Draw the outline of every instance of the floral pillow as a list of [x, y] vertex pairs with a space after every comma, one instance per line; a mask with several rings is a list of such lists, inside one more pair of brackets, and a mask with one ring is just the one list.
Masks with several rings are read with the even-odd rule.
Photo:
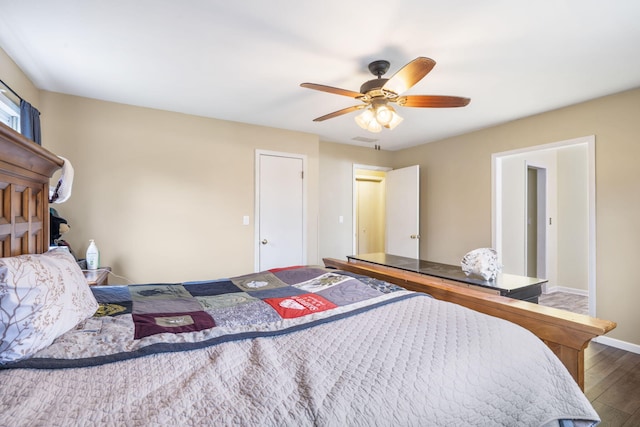
[[80, 322], [93, 315], [98, 308], [98, 304], [73, 256], [65, 249], [55, 249], [46, 253], [37, 255], [24, 255], [0, 259], [0, 364], [7, 363], [29, 357], [49, 345], [58, 337], [76, 326]]

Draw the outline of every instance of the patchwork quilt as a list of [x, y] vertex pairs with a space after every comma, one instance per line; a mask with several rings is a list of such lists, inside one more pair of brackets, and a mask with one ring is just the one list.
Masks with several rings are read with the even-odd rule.
[[440, 426], [592, 426], [600, 418], [559, 360], [534, 334], [512, 323], [371, 279], [320, 268], [292, 268], [209, 282], [101, 287], [93, 289], [101, 305], [97, 315], [61, 337], [35, 357], [12, 365], [13, 369], [0, 370], [0, 426], [112, 425], [367, 426], [427, 425]]
[[250, 275], [213, 283], [188, 283], [181, 285], [162, 285], [130, 286], [123, 297], [130, 299], [122, 302], [126, 313], [130, 306], [135, 328], [135, 338], [139, 339], [150, 335], [167, 332], [172, 333], [199, 331], [217, 326], [261, 324], [296, 318], [333, 309], [379, 296], [379, 292], [348, 276], [309, 269], [294, 269]]
[[103, 286], [91, 288], [100, 305], [96, 314], [31, 358], [0, 367], [8, 369], [17, 368], [63, 368], [98, 365], [160, 352], [171, 352], [195, 349], [228, 341], [281, 334], [349, 316], [399, 299], [416, 296], [397, 286], [364, 276], [312, 267], [290, 267], [219, 280], [168, 284], [152, 284], [121, 286]]

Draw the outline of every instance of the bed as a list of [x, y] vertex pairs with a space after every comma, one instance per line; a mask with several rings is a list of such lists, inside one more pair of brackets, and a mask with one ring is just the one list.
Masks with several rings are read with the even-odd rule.
[[[0, 298], [2, 322], [0, 356], [0, 426], [9, 425], [296, 425], [508, 425], [512, 426], [593, 425], [600, 420], [573, 377], [549, 347], [532, 332], [512, 322], [402, 287], [375, 275], [324, 266], [293, 266], [240, 276], [195, 282], [89, 287], [70, 254], [60, 249], [48, 251], [47, 204], [48, 178], [62, 163], [56, 156], [4, 127], [0, 127], [0, 168], [4, 221], [0, 226], [3, 242], [0, 264]], [[16, 320], [20, 304], [27, 306], [26, 315]]]

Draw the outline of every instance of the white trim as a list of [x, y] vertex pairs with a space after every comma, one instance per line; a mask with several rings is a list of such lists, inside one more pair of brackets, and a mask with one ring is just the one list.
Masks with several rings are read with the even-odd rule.
[[502, 190], [502, 164], [499, 153], [492, 154], [491, 163], [492, 172], [491, 179], [491, 194], [492, 218], [491, 222], [492, 238], [492, 246], [496, 251], [498, 255], [498, 262], [502, 264], [501, 260], [502, 248], [502, 227], [496, 226], [502, 222], [502, 197], [498, 197], [498, 195]]
[[596, 253], [597, 248], [596, 241], [596, 167], [595, 140], [595, 136], [584, 137], [587, 139], [588, 163], [588, 196], [589, 222], [588, 226], [589, 230], [588, 277], [589, 281], [588, 285], [589, 299], [589, 314], [596, 317], [596, 264], [597, 260]]
[[353, 164], [353, 168], [354, 172], [357, 169], [370, 170], [386, 172], [392, 170], [394, 169], [390, 167], [388, 167], [379, 166], [360, 164]]
[[7, 114], [14, 116], [19, 116], [20, 112], [20, 108], [9, 98], [4, 94], [4, 90], [0, 90], [0, 110], [4, 111]]
[[596, 316], [596, 205], [595, 154], [595, 135], [589, 135], [583, 137], [523, 148], [492, 154], [491, 162], [492, 166], [492, 186], [491, 190], [492, 208], [492, 246], [498, 253], [501, 261], [502, 237], [502, 229], [497, 225], [501, 223], [502, 201], [500, 195], [502, 191], [502, 165], [500, 160], [504, 157], [536, 151], [557, 149], [580, 144], [587, 144], [588, 160], [588, 212], [589, 227], [588, 271], [589, 315]]
[[259, 256], [260, 246], [260, 206], [259, 202], [260, 198], [260, 156], [265, 155], [293, 158], [302, 160], [303, 178], [303, 192], [302, 196], [303, 214], [302, 224], [303, 230], [302, 241], [302, 256], [303, 264], [307, 264], [308, 251], [307, 247], [308, 211], [307, 203], [308, 199], [308, 187], [307, 156], [303, 154], [256, 149], [255, 151], [254, 178], [254, 249], [254, 271], [258, 272], [260, 268], [260, 260]]
[[20, 132], [20, 108], [9, 98], [4, 94], [4, 90], [0, 90], [0, 122], [4, 123], [18, 132]]
[[604, 336], [600, 336], [591, 340], [601, 344], [620, 349], [633, 353], [640, 354], [640, 345], [635, 344], [623, 341], [617, 339]]
[[492, 154], [492, 158], [496, 157], [496, 158], [526, 153], [535, 151], [548, 150], [563, 148], [573, 145], [584, 143], [588, 143], [591, 141], [595, 142], [595, 135], [589, 135], [587, 136], [581, 137], [550, 143], [533, 146], [501, 152], [495, 153]]

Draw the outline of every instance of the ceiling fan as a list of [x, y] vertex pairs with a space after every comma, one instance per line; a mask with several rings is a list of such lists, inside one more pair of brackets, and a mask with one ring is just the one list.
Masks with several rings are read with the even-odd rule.
[[301, 83], [302, 87], [345, 96], [360, 100], [362, 104], [345, 108], [314, 119], [315, 122], [319, 122], [359, 110], [365, 110], [354, 119], [359, 126], [372, 132], [380, 132], [382, 127], [393, 129], [403, 120], [395, 111], [391, 104], [393, 103], [404, 107], [427, 108], [438, 108], [461, 107], [465, 106], [471, 102], [469, 98], [451, 96], [429, 95], [401, 95], [417, 83], [432, 70], [436, 63], [432, 58], [418, 57], [404, 66], [389, 79], [381, 77], [389, 70], [390, 64], [387, 60], [379, 60], [371, 62], [368, 67], [371, 73], [378, 77], [362, 84], [359, 92], [352, 91], [314, 83]]

